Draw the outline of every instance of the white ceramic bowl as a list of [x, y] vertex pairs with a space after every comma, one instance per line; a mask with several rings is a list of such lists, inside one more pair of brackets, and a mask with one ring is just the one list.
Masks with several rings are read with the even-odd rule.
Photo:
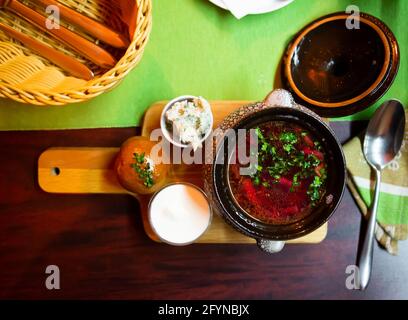
[[[166, 112], [177, 102], [185, 100], [192, 100], [198, 98], [198, 97], [190, 95], [183, 95], [185, 96], [180, 96], [168, 102], [164, 108], [161, 115], [160, 123], [161, 129], [165, 138], [171, 143], [176, 146], [181, 148], [185, 148], [191, 146], [191, 144], [184, 144], [173, 139], [173, 135], [172, 132], [167, 129], [166, 122]], [[210, 128], [200, 141], [201, 144], [209, 137], [212, 131], [213, 125], [213, 115], [211, 111], [210, 114]], [[210, 105], [208, 101], [202, 97], [199, 97], [203, 100]]]

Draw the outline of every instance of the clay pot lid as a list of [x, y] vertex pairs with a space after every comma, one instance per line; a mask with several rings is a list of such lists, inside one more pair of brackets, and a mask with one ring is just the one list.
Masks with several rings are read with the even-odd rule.
[[297, 102], [310, 108], [322, 116], [335, 117], [349, 115], [360, 111], [370, 106], [383, 96], [390, 87], [398, 71], [400, 57], [398, 43], [393, 33], [382, 21], [368, 14], [361, 13], [359, 18], [360, 28], [347, 29], [346, 21], [351, 15], [341, 12], [322, 17], [309, 24], [299, 32], [288, 46], [282, 66], [282, 73], [284, 84], [293, 94]]

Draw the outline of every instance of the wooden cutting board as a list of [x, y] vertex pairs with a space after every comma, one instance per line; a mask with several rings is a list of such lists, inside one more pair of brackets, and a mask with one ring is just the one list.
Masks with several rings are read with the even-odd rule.
[[[113, 169], [114, 162], [119, 148], [90, 148], [52, 148], [45, 151], [40, 157], [38, 163], [38, 178], [40, 187], [46, 192], [53, 193], [86, 194], [90, 193], [117, 194], [129, 194], [135, 196], [140, 202], [143, 223], [146, 232], [152, 240], [159, 241], [155, 234], [153, 233], [147, 220], [147, 208], [151, 196], [137, 196], [122, 188], [117, 179]], [[210, 227], [204, 235], [195, 242], [199, 243], [255, 243], [254, 239], [247, 237], [236, 231], [215, 214]], [[203, 186], [201, 165], [186, 166], [181, 165], [175, 168], [169, 178], [169, 182], [181, 181], [192, 183], [202, 188]], [[160, 115], [166, 102], [157, 102], [146, 111], [142, 127], [142, 135], [149, 136], [151, 131], [160, 127]], [[241, 106], [251, 102], [247, 101], [212, 101], [211, 104], [214, 117], [214, 123], [215, 127], [229, 114]], [[327, 223], [304, 237], [288, 241], [290, 243], [320, 243], [327, 235]]]

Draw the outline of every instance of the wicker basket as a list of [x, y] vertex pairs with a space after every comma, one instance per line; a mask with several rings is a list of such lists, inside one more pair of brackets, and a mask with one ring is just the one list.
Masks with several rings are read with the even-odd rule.
[[[6, 97], [20, 102], [38, 105], [61, 105], [85, 101], [97, 96], [115, 87], [139, 62], [141, 58], [150, 33], [152, 22], [152, 0], [58, 0], [62, 3], [92, 18], [101, 22], [118, 31], [128, 33], [132, 40], [126, 51], [108, 47], [71, 26], [67, 27], [108, 50], [119, 62], [110, 70], [102, 70], [53, 38], [46, 35], [40, 30], [12, 13], [8, 10], [0, 9], [0, 22], [7, 24], [18, 30], [75, 58], [84, 63], [94, 71], [95, 78], [90, 81], [86, 81], [69, 76], [51, 62], [37, 55], [0, 31], [0, 97]], [[20, 1], [32, 7], [32, 2]]]

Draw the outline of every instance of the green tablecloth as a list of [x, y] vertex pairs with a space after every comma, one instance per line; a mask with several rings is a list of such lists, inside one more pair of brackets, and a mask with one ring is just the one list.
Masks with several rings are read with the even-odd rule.
[[[132, 126], [139, 124], [144, 111], [155, 101], [169, 99], [182, 94], [202, 95], [208, 99], [236, 99], [253, 100], [262, 99], [274, 85], [279, 62], [286, 45], [297, 31], [312, 20], [326, 14], [343, 10], [350, 4], [350, 0], [296, 0], [285, 8], [268, 14], [248, 16], [238, 21], [229, 13], [216, 7], [206, 0], [153, 0], [153, 30], [142, 61], [117, 88], [89, 102], [60, 107], [38, 107], [16, 103], [5, 99], [0, 99], [0, 130], [27, 129], [53, 129]], [[401, 65], [396, 81], [383, 99], [395, 97], [408, 104], [408, 62], [406, 53], [408, 49], [408, 0], [354, 0], [353, 4], [358, 5], [362, 11], [375, 15], [385, 21], [398, 38], [401, 51]], [[375, 106], [366, 111], [355, 115], [353, 119], [367, 118]]]

